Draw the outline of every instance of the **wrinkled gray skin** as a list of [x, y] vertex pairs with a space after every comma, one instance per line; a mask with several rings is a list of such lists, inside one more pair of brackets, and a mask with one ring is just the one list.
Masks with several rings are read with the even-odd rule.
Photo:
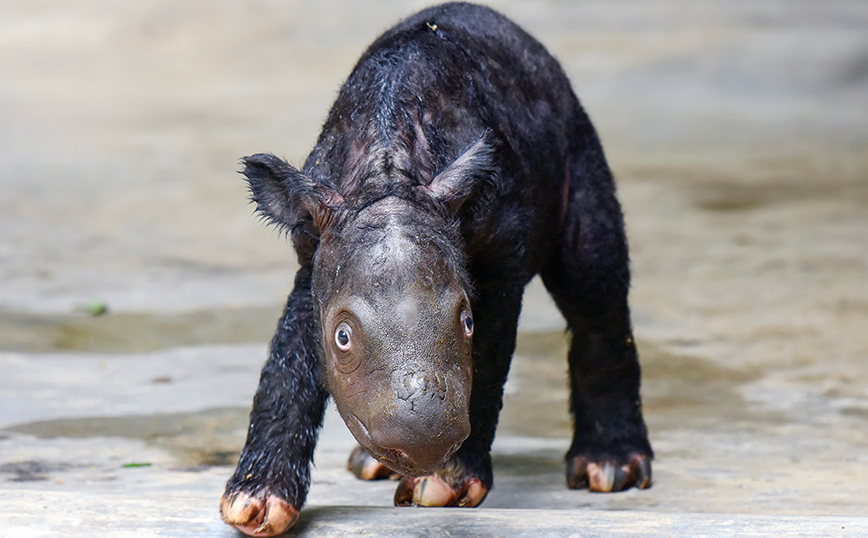
[[322, 328], [325, 368], [330, 392], [342, 417], [362, 447], [393, 470], [405, 476], [419, 476], [442, 468], [470, 433], [468, 407], [472, 382], [472, 317], [461, 268], [453, 266], [456, 258], [443, 238], [445, 223], [430, 215], [420, 216], [419, 208], [400, 198], [387, 197], [365, 208], [361, 212], [322, 235], [314, 263], [314, 297]]

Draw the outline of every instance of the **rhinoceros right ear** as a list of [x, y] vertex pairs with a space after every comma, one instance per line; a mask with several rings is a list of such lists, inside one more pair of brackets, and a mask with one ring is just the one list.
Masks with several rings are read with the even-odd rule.
[[251, 193], [251, 200], [256, 204], [258, 212], [270, 222], [294, 234], [297, 227], [306, 223], [312, 224], [314, 229], [308, 231], [317, 235], [329, 220], [334, 209], [343, 199], [336, 191], [315, 181], [283, 160], [271, 154], [257, 154], [241, 159], [244, 166], [242, 172], [247, 180]]

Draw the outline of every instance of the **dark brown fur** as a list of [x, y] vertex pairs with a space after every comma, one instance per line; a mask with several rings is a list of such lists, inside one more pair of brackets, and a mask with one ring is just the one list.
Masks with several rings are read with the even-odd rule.
[[[298, 508], [303, 504], [309, 483], [309, 466], [327, 395], [324, 387], [330, 363], [322, 346], [332, 335], [323, 332], [323, 312], [352, 285], [363, 296], [379, 277], [351, 262], [397, 227], [417, 249], [435, 248], [438, 272], [445, 272], [470, 303], [475, 330], [472, 339], [473, 378], [468, 410], [470, 434], [447, 465], [492, 487], [490, 450], [515, 341], [523, 288], [538, 273], [567, 321], [572, 337], [569, 359], [575, 434], [567, 459], [627, 466], [633, 457], [652, 458], [639, 397], [640, 372], [632, 337], [627, 298], [629, 283], [628, 254], [621, 211], [599, 139], [559, 65], [538, 42], [496, 12], [468, 4], [444, 4], [410, 17], [377, 39], [364, 54], [339, 93], [317, 143], [300, 171], [268, 154], [245, 158], [245, 172], [260, 212], [290, 232], [302, 267], [275, 335], [254, 404], [247, 443], [227, 490], [278, 496]], [[457, 310], [444, 311], [443, 330], [448, 331]], [[370, 359], [395, 362], [375, 368], [408, 368], [399, 359]], [[425, 268], [407, 266], [408, 275], [424, 274]], [[409, 263], [435, 263], [411, 254]], [[381, 212], [380, 220], [370, 218], [370, 212]]]

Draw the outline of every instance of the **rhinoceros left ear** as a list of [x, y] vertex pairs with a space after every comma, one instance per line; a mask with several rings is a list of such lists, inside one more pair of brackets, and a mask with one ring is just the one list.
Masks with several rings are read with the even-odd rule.
[[304, 224], [311, 224], [315, 230], [308, 230], [318, 236], [323, 227], [329, 220], [333, 210], [343, 199], [336, 191], [315, 181], [283, 160], [271, 154], [258, 154], [242, 159], [244, 167], [242, 171], [250, 187], [252, 201], [256, 204], [258, 212], [272, 223], [291, 231]]
[[472, 193], [475, 187], [493, 173], [494, 163], [494, 152], [491, 131], [486, 130], [479, 139], [452, 163], [435, 177], [427, 188], [434, 199], [448, 206], [453, 212], [457, 212]]

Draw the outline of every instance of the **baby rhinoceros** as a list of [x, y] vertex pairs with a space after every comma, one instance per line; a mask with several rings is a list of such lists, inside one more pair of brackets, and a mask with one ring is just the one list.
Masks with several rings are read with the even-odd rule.
[[361, 479], [401, 474], [394, 502], [399, 505], [475, 506], [482, 502], [493, 483], [490, 452], [512, 354], [524, 286], [538, 273], [566, 319], [572, 338], [568, 357], [575, 433], [567, 457], [567, 486], [603, 491], [650, 486], [652, 456], [639, 399], [640, 371], [632, 336], [628, 304], [629, 270], [623, 220], [612, 177], [598, 138], [560, 66], [538, 42], [497, 12], [470, 4], [454, 3], [428, 8], [398, 24], [370, 45], [344, 84], [315, 145], [300, 171], [271, 154], [244, 158], [244, 172], [260, 214], [290, 232], [301, 265], [269, 350], [253, 405], [246, 444], [221, 502], [222, 519], [251, 536], [279, 535], [294, 523], [309, 491], [311, 459], [329, 393], [358, 443], [349, 464]]

